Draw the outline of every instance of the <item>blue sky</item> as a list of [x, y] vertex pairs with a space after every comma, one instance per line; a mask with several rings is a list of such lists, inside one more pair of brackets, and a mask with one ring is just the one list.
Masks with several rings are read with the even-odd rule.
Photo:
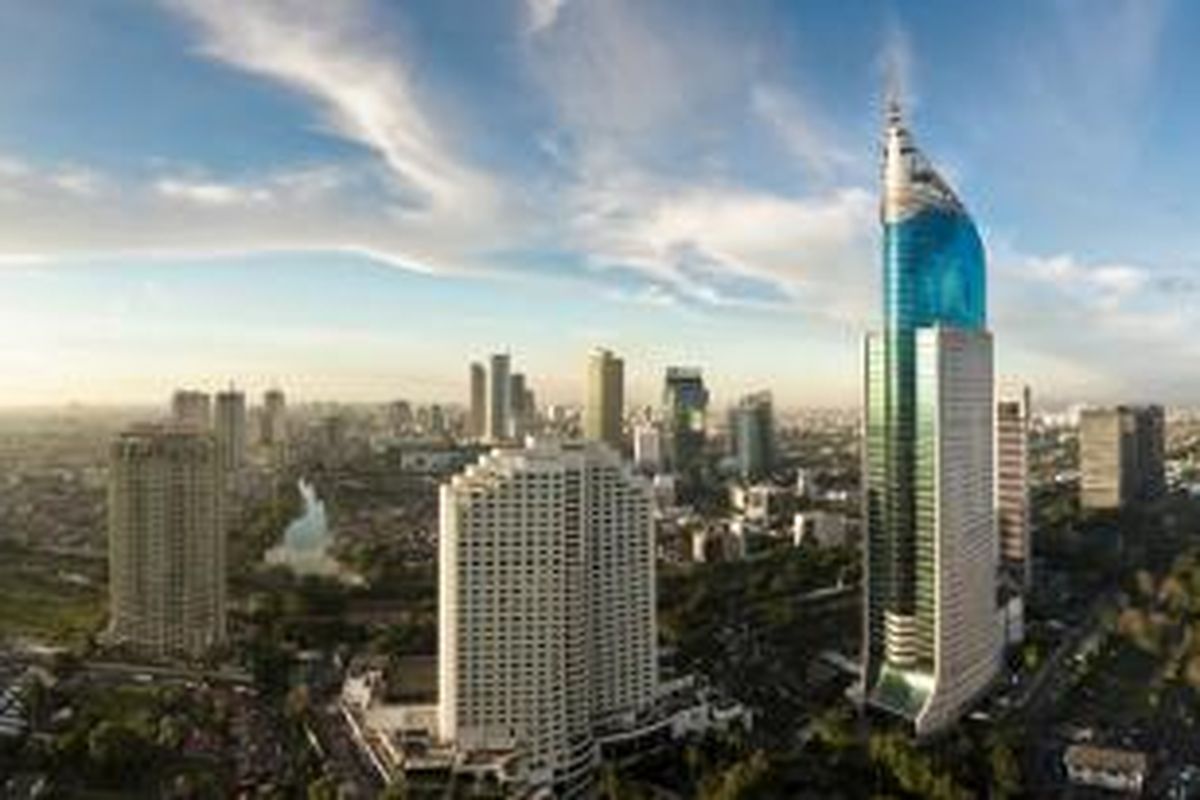
[[701, 364], [723, 403], [742, 392], [771, 387], [783, 405], [854, 404], [860, 392], [859, 341], [878, 316], [877, 135], [885, 74], [901, 84], [917, 140], [957, 188], [983, 231], [989, 254], [989, 309], [1000, 372], [1025, 377], [1048, 402], [1161, 399], [1186, 404], [1200, 391], [1197, 324], [1200, 103], [1195, 102], [1200, 7], [1156, 0], [971, 3], [624, 0], [254, 0], [77, 0], [69, 4], [0, 0], [0, 376], [0, 403], [157, 401], [178, 384], [217, 386], [233, 379], [256, 391], [276, 382], [300, 399], [462, 399], [468, 360], [507, 347], [546, 401], [579, 400], [586, 349], [605, 344], [625, 355], [634, 400], [651, 401], [667, 363]]

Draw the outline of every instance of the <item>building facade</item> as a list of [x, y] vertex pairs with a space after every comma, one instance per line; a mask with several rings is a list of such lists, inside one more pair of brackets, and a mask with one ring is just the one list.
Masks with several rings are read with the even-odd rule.
[[1120, 406], [1104, 409], [1084, 409], [1080, 415], [1080, 500], [1082, 509], [1090, 511], [1114, 511], [1124, 509], [1132, 504], [1150, 502], [1160, 497], [1165, 490], [1164, 462], [1165, 444], [1165, 418], [1162, 406]]
[[571, 445], [530, 440], [523, 449], [495, 450], [441, 488], [439, 555], [439, 736], [462, 752], [518, 753], [532, 783], [554, 787], [558, 797], [586, 796], [598, 762], [597, 733], [618, 720], [629, 721], [653, 705], [657, 684], [653, 522], [649, 488], [605, 444], [589, 443]]
[[199, 656], [225, 639], [226, 557], [220, 506], [219, 468], [216, 443], [213, 434], [184, 426], [142, 426], [121, 434], [110, 449], [108, 503], [110, 586], [110, 638], [151, 656]]
[[596, 349], [589, 354], [587, 368], [587, 393], [584, 414], [584, 435], [587, 439], [606, 443], [619, 453], [624, 447], [622, 431], [624, 400], [624, 362], [607, 349]]
[[1027, 594], [1032, 585], [1031, 508], [1029, 482], [1029, 444], [1031, 409], [1030, 387], [1022, 385], [1010, 385], [1001, 387], [996, 404], [995, 432], [996, 436], [995, 459], [996, 497], [1001, 569]]
[[995, 622], [997, 559], [993, 473], [993, 384], [991, 335], [986, 329], [984, 252], [978, 234], [962, 204], [913, 143], [896, 107], [890, 108], [885, 133], [882, 206], [885, 303], [883, 330], [866, 339], [864, 517], [866, 521], [863, 698], [869, 704], [907, 719], [920, 736], [952, 726], [975, 697], [985, 690], [1000, 668], [1001, 642]]

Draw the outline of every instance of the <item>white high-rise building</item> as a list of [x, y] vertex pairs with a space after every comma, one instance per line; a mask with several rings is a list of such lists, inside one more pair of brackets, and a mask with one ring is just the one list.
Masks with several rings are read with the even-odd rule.
[[246, 412], [245, 395], [241, 392], [231, 388], [216, 394], [216, 418], [215, 431], [217, 440], [218, 456], [221, 467], [225, 472], [236, 472], [244, 463], [246, 447]]
[[[932, 478], [931, 492], [917, 492], [915, 512], [919, 527], [927, 527], [931, 544], [933, 631], [929, 639], [933, 667], [931, 691], [915, 721], [918, 732], [937, 731], [957, 720], [963, 709], [987, 687], [1001, 667], [1002, 646], [996, 620], [996, 582], [998, 558], [993, 491], [993, 368], [991, 333], [936, 327], [916, 331], [916, 409], [918, 429], [930, 431], [917, 458], [917, 475]], [[907, 648], [903, 634], [888, 642], [901, 650]]]
[[659, 426], [651, 422], [644, 422], [637, 425], [634, 429], [633, 441], [634, 445], [634, 465], [640, 471], [648, 473], [655, 473], [661, 471], [663, 464], [663, 433]]
[[995, 492], [1001, 567], [1017, 581], [1023, 591], [1028, 591], [1032, 585], [1031, 512], [1029, 478], [1030, 392], [1029, 386], [1002, 384], [996, 404], [995, 436], [996, 486]]
[[121, 434], [111, 447], [108, 504], [111, 639], [153, 656], [199, 655], [225, 639], [225, 542], [221, 520], [217, 452], [213, 434], [191, 427], [146, 425]]
[[601, 725], [632, 720], [653, 705], [657, 687], [654, 542], [650, 490], [609, 447], [596, 443], [565, 444], [530, 440], [523, 449], [495, 450], [442, 487], [439, 550], [439, 736], [462, 752], [516, 752], [531, 784], [552, 787], [559, 797], [583, 796], [591, 784], [599, 756], [596, 735]]
[[507, 354], [493, 354], [490, 359], [490, 368], [487, 376], [488, 384], [488, 396], [486, 420], [486, 437], [489, 442], [500, 442], [507, 440], [511, 431], [510, 417], [511, 413], [511, 357]]

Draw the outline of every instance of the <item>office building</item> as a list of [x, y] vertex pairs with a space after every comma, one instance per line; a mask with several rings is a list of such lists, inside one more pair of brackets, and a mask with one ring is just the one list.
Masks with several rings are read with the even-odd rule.
[[495, 450], [442, 487], [439, 547], [439, 733], [462, 754], [515, 754], [532, 784], [553, 787], [556, 797], [586, 797], [599, 761], [598, 733], [609, 724], [628, 723], [653, 706], [657, 683], [653, 521], [649, 488], [606, 446], [595, 442], [567, 444], [530, 439], [522, 449]]
[[606, 443], [618, 453], [622, 452], [624, 445], [622, 431], [624, 400], [624, 362], [607, 349], [595, 349], [588, 356], [586, 381], [587, 385], [586, 405], [584, 415], [584, 435], [587, 439]]
[[873, 707], [905, 718], [920, 736], [947, 729], [991, 682], [1000, 668], [1001, 642], [996, 617], [997, 544], [993, 484], [993, 378], [991, 334], [986, 330], [985, 263], [981, 241], [963, 205], [916, 147], [894, 104], [889, 110], [885, 136], [882, 205], [885, 298], [883, 330], [866, 338], [864, 508], [867, 530], [864, 591], [863, 699]]
[[222, 470], [228, 473], [235, 472], [241, 468], [245, 459], [247, 437], [246, 428], [246, 407], [244, 394], [232, 388], [216, 394], [216, 415], [215, 428], [218, 457]]
[[1080, 496], [1081, 508], [1090, 511], [1117, 511], [1136, 503], [1150, 502], [1162, 495], [1165, 488], [1164, 465], [1164, 446], [1165, 429], [1164, 414], [1161, 406], [1119, 406], [1105, 409], [1084, 409], [1080, 415], [1080, 461], [1081, 479]]
[[488, 396], [486, 420], [486, 440], [493, 442], [503, 442], [509, 438], [511, 430], [511, 357], [507, 354], [495, 354], [490, 357], [490, 368], [487, 376]]
[[767, 390], [743, 397], [732, 411], [730, 430], [733, 454], [736, 460], [739, 477], [747, 481], [760, 480], [769, 474], [774, 464], [775, 436], [771, 394]]
[[287, 444], [287, 426], [286, 401], [284, 393], [279, 389], [270, 389], [264, 393], [262, 413], [260, 420], [260, 443], [264, 446], [270, 448], [281, 447]]
[[195, 390], [179, 389], [172, 396], [172, 420], [181, 425], [193, 426], [203, 430], [210, 429], [212, 424], [211, 409], [211, 398], [207, 393]]
[[483, 365], [477, 362], [471, 362], [469, 374], [470, 388], [467, 434], [472, 438], [481, 439], [485, 436], [487, 419], [487, 370]]
[[997, 399], [995, 429], [995, 492], [999, 538], [999, 555], [1001, 568], [1024, 592], [1028, 592], [1032, 584], [1031, 517], [1029, 480], [1030, 391], [1027, 386], [1002, 386]]
[[669, 467], [686, 480], [694, 480], [702, 466], [706, 439], [707, 413], [709, 394], [704, 384], [701, 369], [685, 367], [669, 367], [666, 372], [663, 401], [663, 417], [666, 427]]
[[118, 436], [110, 449], [108, 503], [110, 623], [108, 638], [144, 654], [154, 656], [199, 656], [225, 639], [226, 563], [224, 533], [221, 521], [217, 448], [213, 434], [190, 426], [143, 425]]

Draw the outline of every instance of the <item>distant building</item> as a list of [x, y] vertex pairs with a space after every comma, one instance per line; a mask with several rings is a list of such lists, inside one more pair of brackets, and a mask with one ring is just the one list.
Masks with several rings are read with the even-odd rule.
[[428, 424], [426, 433], [433, 436], [443, 436], [446, 432], [446, 422], [445, 413], [440, 404], [430, 404], [428, 411]]
[[742, 479], [749, 481], [759, 480], [767, 476], [773, 467], [776, 447], [771, 392], [763, 391], [743, 397], [731, 412], [731, 424], [730, 429], [733, 454], [736, 460], [738, 472]]
[[746, 540], [743, 529], [700, 526], [692, 531], [692, 560], [697, 563], [708, 563], [737, 561], [745, 558], [747, 549]]
[[663, 417], [666, 426], [669, 466], [686, 480], [693, 480], [702, 465], [706, 436], [709, 395], [699, 368], [679, 367], [669, 367], [666, 372], [663, 399]]
[[525, 406], [527, 398], [527, 393], [525, 377], [523, 373], [512, 373], [510, 377], [508, 423], [509, 423], [507, 438], [514, 441], [520, 442], [528, 433], [529, 421], [529, 413]]
[[272, 389], [265, 392], [263, 398], [263, 407], [261, 419], [260, 441], [263, 446], [270, 448], [286, 445], [287, 429], [286, 402], [284, 393], [278, 389]]
[[633, 433], [634, 464], [636, 469], [647, 474], [654, 474], [661, 471], [663, 466], [663, 435], [661, 430], [656, 424], [649, 422], [643, 422], [635, 426]]
[[649, 488], [605, 445], [529, 441], [523, 449], [495, 450], [442, 487], [439, 547], [439, 735], [469, 761], [473, 755], [518, 758], [530, 783], [552, 788], [559, 797], [586, 796], [599, 763], [598, 733], [611, 723], [631, 723], [653, 707], [657, 685], [654, 536]]
[[488, 399], [487, 388], [487, 371], [483, 364], [472, 362], [470, 366], [469, 410], [467, 432], [471, 438], [480, 439], [484, 438], [486, 432]]
[[241, 468], [244, 462], [247, 442], [245, 395], [240, 391], [231, 388], [216, 394], [216, 421], [215, 428], [219, 463], [224, 472], [235, 472]]
[[730, 503], [737, 510], [743, 513], [748, 520], [762, 522], [768, 521], [776, 512], [779, 501], [783, 499], [784, 492], [771, 484], [758, 484], [748, 487], [735, 485], [730, 488]]
[[391, 431], [394, 436], [401, 437], [411, 433], [414, 425], [414, 414], [411, 404], [405, 400], [396, 400], [388, 406], [388, 418]]
[[173, 394], [172, 401], [172, 418], [177, 424], [194, 426], [204, 430], [210, 429], [212, 425], [211, 406], [211, 396], [203, 391], [180, 389]]
[[218, 448], [212, 434], [187, 427], [141, 426], [121, 434], [111, 447], [108, 504], [110, 587], [110, 638], [154, 656], [184, 655], [196, 657], [226, 638], [226, 553], [220, 506]]
[[595, 349], [588, 355], [587, 372], [587, 397], [584, 414], [584, 435], [587, 439], [606, 443], [618, 453], [623, 452], [624, 444], [622, 429], [624, 402], [624, 362], [607, 349]]
[[1164, 452], [1165, 423], [1162, 406], [1120, 406], [1104, 409], [1086, 409], [1080, 413], [1080, 506], [1086, 510], [1119, 510], [1135, 503], [1153, 501], [1165, 491]]
[[677, 506], [677, 489], [675, 476], [670, 474], [658, 474], [652, 477], [652, 488], [656, 512], [663, 513]]
[[848, 544], [846, 519], [844, 515], [826, 511], [813, 510], [794, 514], [792, 534], [794, 547], [810, 542], [820, 547], [838, 547]]
[[996, 405], [995, 438], [995, 492], [1000, 545], [1000, 567], [1015, 578], [1024, 591], [1028, 592], [1032, 585], [1031, 515], [1029, 479], [1030, 389], [1023, 386], [1002, 386]]
[[491, 356], [488, 376], [488, 397], [486, 423], [486, 440], [493, 442], [502, 442], [507, 440], [510, 434], [511, 398], [511, 357], [507, 354], [496, 354]]

